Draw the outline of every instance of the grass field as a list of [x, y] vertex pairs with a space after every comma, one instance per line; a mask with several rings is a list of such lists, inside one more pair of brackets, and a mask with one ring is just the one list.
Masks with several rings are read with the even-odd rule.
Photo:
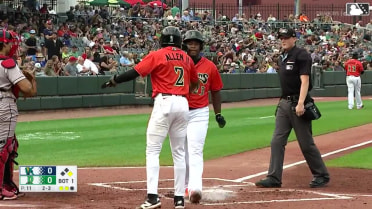
[[339, 158], [328, 161], [327, 164], [328, 166], [337, 167], [359, 168], [366, 169], [372, 169], [371, 163], [372, 159], [371, 155], [372, 151], [372, 146], [368, 148], [362, 149], [346, 155]]
[[[143, 166], [145, 162], [145, 137], [146, 127], [149, 115], [121, 115], [106, 117], [70, 119], [61, 120], [26, 122], [18, 123], [16, 132], [20, 144], [18, 162], [22, 165], [58, 165], [67, 164], [81, 167], [92, 166]], [[205, 160], [211, 159], [269, 146], [274, 126], [274, 106], [224, 109], [223, 113], [227, 121], [226, 128], [219, 129], [213, 117], [210, 118], [209, 130], [205, 147]], [[313, 122], [314, 135], [319, 135], [365, 124], [372, 123], [372, 107], [372, 99], [364, 102], [367, 109], [347, 111], [345, 101], [333, 102], [319, 102], [318, 105], [323, 115], [321, 119]], [[161, 156], [161, 165], [172, 165], [169, 143], [166, 139]], [[372, 168], [372, 155], [362, 154], [364, 163], [361, 167]], [[331, 161], [330, 165], [341, 165], [345, 162], [359, 158], [347, 157], [348, 160]], [[290, 139], [295, 139], [294, 133], [290, 135]]]

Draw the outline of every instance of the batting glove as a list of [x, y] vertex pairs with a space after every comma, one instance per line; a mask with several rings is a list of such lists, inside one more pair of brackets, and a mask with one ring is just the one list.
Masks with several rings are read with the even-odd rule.
[[102, 90], [103, 89], [107, 87], [115, 87], [117, 83], [116, 84], [115, 79], [116, 75], [114, 75], [114, 77], [113, 75], [109, 81], [104, 83], [104, 84], [101, 85]]
[[216, 119], [216, 120], [220, 128], [223, 128], [225, 126], [226, 122], [224, 118], [221, 114], [222, 113], [218, 113], [215, 115]]

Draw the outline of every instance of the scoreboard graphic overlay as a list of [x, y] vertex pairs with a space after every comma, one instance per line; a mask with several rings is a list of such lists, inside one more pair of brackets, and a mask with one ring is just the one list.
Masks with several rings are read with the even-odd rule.
[[19, 188], [21, 192], [77, 192], [77, 166], [19, 166]]

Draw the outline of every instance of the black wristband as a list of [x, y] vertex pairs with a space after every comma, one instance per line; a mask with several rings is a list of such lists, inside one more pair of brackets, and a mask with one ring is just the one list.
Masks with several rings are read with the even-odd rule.
[[139, 75], [137, 71], [133, 69], [129, 70], [121, 74], [114, 77], [114, 81], [117, 83], [120, 83], [132, 80], [138, 77]]

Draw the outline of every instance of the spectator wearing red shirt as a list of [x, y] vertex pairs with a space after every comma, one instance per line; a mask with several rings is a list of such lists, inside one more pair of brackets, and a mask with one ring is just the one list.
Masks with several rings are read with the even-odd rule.
[[42, 14], [48, 14], [49, 13], [48, 10], [48, 5], [47, 4], [43, 4], [43, 7], [38, 11]]
[[257, 40], [262, 40], [263, 38], [263, 34], [261, 32], [257, 32], [256, 31], [255, 36]]
[[68, 34], [67, 27], [63, 26], [60, 26], [57, 32], [58, 37], [64, 37], [65, 34]]
[[104, 49], [106, 54], [117, 54], [115, 50], [111, 47], [110, 40], [106, 40], [103, 46]]

